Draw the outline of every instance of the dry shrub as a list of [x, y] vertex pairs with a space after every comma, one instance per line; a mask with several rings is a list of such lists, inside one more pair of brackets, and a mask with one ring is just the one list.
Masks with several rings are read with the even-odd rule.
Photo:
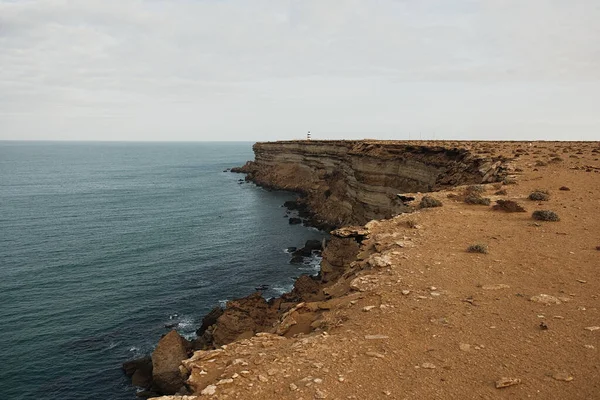
[[407, 227], [412, 229], [416, 229], [418, 226], [418, 224], [416, 220], [412, 219], [407, 219], [405, 222]]
[[465, 192], [466, 195], [471, 194], [479, 194], [484, 193], [486, 189], [485, 188], [483, 185], [471, 185], [467, 187], [466, 187], [464, 192]]
[[472, 253], [477, 253], [486, 254], [488, 253], [488, 249], [487, 245], [483, 244], [472, 244], [474, 245], [470, 245], [467, 249], [467, 252]]
[[548, 201], [550, 198], [549, 192], [544, 190], [539, 189], [535, 189], [528, 197], [529, 199], [535, 201]]
[[420, 204], [420, 208], [427, 208], [440, 207], [443, 205], [441, 201], [430, 196], [424, 196], [421, 201]]
[[559, 216], [554, 212], [549, 210], [538, 210], [533, 212], [532, 217], [533, 219], [543, 221], [550, 221], [555, 222], [560, 220]]
[[468, 204], [479, 205], [490, 205], [491, 201], [489, 198], [485, 198], [477, 194], [470, 194], [465, 197], [464, 202]]
[[514, 201], [510, 200], [497, 200], [496, 202], [497, 204], [493, 206], [494, 211], [495, 210], [507, 212], [526, 212], [526, 211], [521, 205]]

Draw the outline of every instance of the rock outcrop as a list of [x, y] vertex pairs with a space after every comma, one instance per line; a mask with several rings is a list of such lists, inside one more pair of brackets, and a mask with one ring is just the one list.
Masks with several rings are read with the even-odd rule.
[[179, 391], [184, 384], [184, 380], [180, 372], [181, 361], [188, 358], [191, 347], [188, 341], [183, 338], [174, 330], [162, 337], [152, 355], [152, 378], [153, 384], [158, 392], [165, 394], [173, 394]]
[[356, 224], [361, 225], [373, 219], [387, 218], [407, 210], [407, 206], [397, 195], [401, 193], [428, 192], [458, 185], [493, 182], [502, 180], [506, 173], [504, 159], [499, 158], [476, 156], [464, 148], [437, 145], [433, 146], [419, 145], [400, 142], [365, 141], [284, 141], [256, 143], [253, 147], [255, 160], [231, 171], [247, 173], [247, 179], [265, 187], [295, 191], [305, 195], [304, 202], [316, 217], [310, 222], [314, 225], [339, 227]]

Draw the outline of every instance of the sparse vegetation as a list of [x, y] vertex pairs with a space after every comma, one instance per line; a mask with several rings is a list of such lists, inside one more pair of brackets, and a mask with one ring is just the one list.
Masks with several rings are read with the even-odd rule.
[[489, 198], [485, 198], [477, 194], [471, 193], [473, 194], [469, 194], [465, 197], [464, 202], [468, 204], [479, 205], [490, 205], [491, 201]]
[[429, 208], [440, 207], [443, 205], [441, 201], [430, 196], [424, 196], [421, 201], [420, 204], [420, 208]]
[[510, 200], [497, 200], [496, 202], [497, 204], [493, 206], [494, 211], [495, 210], [509, 212], [526, 212], [526, 211], [521, 205], [514, 201]]
[[536, 188], [528, 197], [529, 199], [535, 201], [548, 201], [550, 198], [549, 192], [545, 190], [537, 189]]
[[405, 221], [405, 222], [408, 228], [415, 229], [418, 227], [418, 224], [416, 220], [412, 219], [409, 219]]
[[474, 245], [470, 245], [467, 249], [467, 252], [472, 253], [477, 253], [486, 254], [488, 253], [488, 249], [487, 245], [483, 244], [472, 244]]
[[484, 193], [486, 189], [485, 188], [483, 185], [469, 185], [465, 190], [465, 194], [479, 194]]
[[533, 212], [532, 217], [533, 219], [543, 221], [551, 221], [555, 222], [560, 220], [559, 216], [554, 212], [549, 210], [538, 210]]

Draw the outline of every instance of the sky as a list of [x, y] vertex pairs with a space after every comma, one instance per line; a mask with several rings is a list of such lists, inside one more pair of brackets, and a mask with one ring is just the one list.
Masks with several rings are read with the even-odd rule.
[[0, 140], [254, 141], [304, 138], [310, 129], [314, 139], [375, 139], [550, 140], [600, 140], [600, 0], [109, 0], [0, 0]]

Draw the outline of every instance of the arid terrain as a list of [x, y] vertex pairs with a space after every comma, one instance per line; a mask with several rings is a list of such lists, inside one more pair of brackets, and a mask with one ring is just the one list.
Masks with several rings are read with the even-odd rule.
[[[459, 147], [478, 155], [505, 157], [509, 166], [503, 182], [447, 187], [427, 195], [442, 202], [442, 207], [419, 207], [423, 193], [404, 194], [415, 199], [408, 204], [415, 210], [335, 233], [323, 256], [333, 266], [341, 257], [342, 271], [320, 289], [323, 293], [296, 305], [283, 314], [270, 333], [263, 332], [212, 350], [198, 351], [180, 368], [194, 394], [185, 396], [165, 396], [161, 399], [466, 399], [600, 399], [600, 142], [413, 142], [417, 145]], [[497, 200], [511, 200], [525, 209], [524, 213], [494, 209]], [[337, 240], [355, 248], [352, 258], [332, 254]], [[558, 215], [558, 222], [533, 219], [533, 211], [550, 210]]]

